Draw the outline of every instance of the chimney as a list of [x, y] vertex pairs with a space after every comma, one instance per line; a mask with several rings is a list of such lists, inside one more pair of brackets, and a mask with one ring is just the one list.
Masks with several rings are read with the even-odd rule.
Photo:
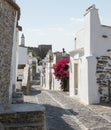
[[96, 9], [95, 5], [93, 5], [89, 7], [86, 9], [86, 11], [84, 15], [85, 19], [84, 17], [85, 27], [85, 36], [84, 34], [85, 42], [85, 46], [87, 47], [86, 49], [87, 55], [93, 55], [95, 52], [97, 41], [96, 39], [99, 34], [98, 35], [101, 25], [98, 12], [98, 9]]

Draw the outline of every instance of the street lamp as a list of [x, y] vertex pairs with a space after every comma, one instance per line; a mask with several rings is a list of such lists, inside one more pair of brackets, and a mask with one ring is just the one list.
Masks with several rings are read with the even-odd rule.
[[67, 54], [66, 53], [65, 49], [63, 47], [62, 51], [63, 49], [62, 53], [62, 57], [66, 57]]

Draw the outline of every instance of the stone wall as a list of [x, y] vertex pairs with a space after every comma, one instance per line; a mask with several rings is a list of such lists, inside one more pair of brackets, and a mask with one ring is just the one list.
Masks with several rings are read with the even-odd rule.
[[[101, 57], [97, 57], [97, 73], [96, 71], [97, 78], [97, 82], [99, 89], [98, 89], [100, 96], [100, 101], [108, 101], [109, 95], [108, 96], [109, 92], [108, 88], [109, 90], [109, 86], [108, 82], [111, 81], [111, 57], [109, 56], [99, 56]], [[111, 92], [110, 93], [111, 95]]]
[[0, 94], [0, 103], [5, 103], [9, 102], [9, 91], [10, 79], [11, 65], [12, 51], [13, 41], [14, 27], [16, 12], [16, 11], [9, 3], [4, 0], [0, 0], [0, 29], [0, 91], [1, 89]]
[[16, 104], [12, 104], [8, 106], [6, 106], [0, 105], [0, 122], [2, 123], [2, 127], [4, 127], [4, 130], [45, 130], [45, 108], [42, 106], [35, 104], [21, 104], [17, 105], [19, 104], [14, 105]]

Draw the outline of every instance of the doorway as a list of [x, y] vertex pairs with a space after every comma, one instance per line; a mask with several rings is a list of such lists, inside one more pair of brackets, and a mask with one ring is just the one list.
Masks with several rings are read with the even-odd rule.
[[74, 88], [75, 92], [74, 90], [76, 96], [77, 94], [78, 96], [78, 63], [74, 63]]

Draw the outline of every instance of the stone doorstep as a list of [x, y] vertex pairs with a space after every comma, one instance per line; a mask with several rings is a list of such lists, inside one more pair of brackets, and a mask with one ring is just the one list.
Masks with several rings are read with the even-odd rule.
[[19, 123], [7, 124], [3, 124], [4, 128], [7, 129], [7, 128], [12, 129], [13, 128], [14, 129], [15, 127], [15, 130], [19, 128], [23, 128], [21, 129], [26, 128], [45, 128], [44, 123], [43, 122], [39, 122], [37, 123]]
[[[38, 111], [45, 112], [45, 107], [41, 105], [32, 103], [30, 104], [3, 104], [5, 105], [0, 104], [0, 114], [6, 114], [8, 112], [9, 113], [13, 113], [26, 112], [33, 112]], [[7, 110], [6, 108], [7, 106]]]
[[[44, 127], [35, 127], [29, 126], [31, 127], [24, 126], [26, 127], [9, 127], [2, 129], [5, 130], [44, 130]], [[0, 128], [0, 130], [1, 130], [1, 129]]]
[[23, 103], [24, 101], [23, 92], [14, 92], [12, 96], [12, 104]]
[[24, 103], [24, 102], [23, 98], [12, 98], [12, 104], [19, 104]]
[[9, 123], [7, 124], [12, 123], [27, 123], [42, 122], [44, 119], [44, 115], [45, 117], [44, 112], [40, 111], [31, 111], [33, 112], [29, 111], [31, 112], [22, 112], [12, 113], [8, 112], [3, 114], [0, 114], [0, 122], [4, 124], [4, 123], [6, 124]]
[[13, 98], [18, 98], [23, 96], [23, 92], [14, 92], [12, 95]]
[[36, 104], [11, 104], [9, 105], [0, 105], [0, 121], [3, 125], [5, 129], [6, 128], [5, 130], [21, 130], [18, 128], [21, 128], [23, 130], [28, 130], [28, 129], [30, 130], [29, 128], [35, 128], [31, 130], [35, 130], [39, 130], [39, 129], [36, 129], [39, 128], [41, 130], [45, 130], [41, 128], [45, 128], [45, 108], [43, 106]]
[[25, 127], [21, 128], [22, 127], [18, 128], [5, 128], [5, 130], [44, 130], [44, 128], [40, 127]]

